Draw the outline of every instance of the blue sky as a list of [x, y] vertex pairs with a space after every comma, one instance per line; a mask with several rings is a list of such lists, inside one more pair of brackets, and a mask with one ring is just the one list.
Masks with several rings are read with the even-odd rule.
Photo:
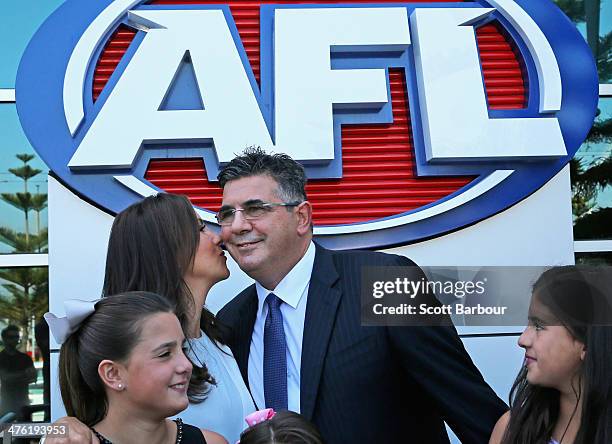
[[0, 19], [0, 88], [14, 88], [17, 69], [21, 55], [25, 49], [30, 39], [40, 25], [65, 0], [2, 0]]
[[[2, 0], [0, 19], [0, 88], [14, 88], [17, 69], [22, 54], [32, 36], [46, 17], [62, 4], [64, 0]], [[23, 182], [8, 172], [8, 168], [20, 166], [21, 162], [15, 158], [15, 154], [22, 153], [34, 153], [20, 126], [17, 115], [15, 105], [3, 103], [0, 107], [0, 191], [12, 193], [23, 190]], [[0, 226], [6, 226], [20, 231], [24, 231], [24, 220], [22, 212], [0, 201]], [[29, 191], [36, 192], [38, 184], [40, 192], [47, 192], [47, 168], [41, 160], [36, 158], [29, 164], [44, 171], [30, 181]], [[35, 214], [31, 211], [31, 231], [35, 230]], [[0, 242], [0, 253], [7, 253], [11, 250]], [[43, 227], [47, 224], [46, 209], [41, 216]]]

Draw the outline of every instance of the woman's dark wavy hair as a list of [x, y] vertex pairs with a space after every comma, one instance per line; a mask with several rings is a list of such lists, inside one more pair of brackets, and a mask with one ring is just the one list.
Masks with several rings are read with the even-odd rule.
[[[188, 338], [189, 315], [194, 311], [194, 298], [184, 280], [185, 275], [192, 265], [200, 241], [199, 226], [196, 215], [189, 200], [184, 196], [165, 193], [161, 193], [154, 196], [150, 196], [120, 212], [116, 217], [111, 229], [107, 255], [103, 295], [109, 295], [129, 291], [146, 291], [159, 294], [167, 298], [176, 308], [175, 312], [183, 328], [185, 334]], [[196, 403], [202, 402], [206, 397], [210, 384], [216, 383], [203, 363], [199, 362], [194, 365], [188, 391], [189, 402]], [[223, 343], [222, 337], [212, 313], [203, 307], [200, 321], [200, 325], [205, 334], [216, 341]]]
[[75, 332], [68, 337], [61, 347], [59, 361], [59, 380], [61, 396], [68, 415], [75, 417], [88, 426], [92, 426], [101, 421], [107, 414], [108, 404], [104, 384], [98, 375], [98, 367], [101, 361], [107, 359], [120, 362], [127, 361], [141, 334], [144, 320], [149, 316], [160, 313], [174, 313], [174, 307], [164, 298], [154, 293], [140, 292], [129, 292], [103, 298], [95, 306], [95, 312], [86, 319]]
[[[581, 422], [574, 444], [612, 444], [612, 327], [610, 323], [611, 310], [609, 293], [612, 289], [609, 273], [593, 268], [581, 268], [573, 266], [554, 267], [543, 273], [533, 286], [533, 297], [546, 306], [575, 339], [585, 344], [586, 353], [579, 377], [582, 384], [575, 388], [577, 397], [582, 400]], [[523, 366], [510, 392], [510, 420], [501, 444], [548, 444], [559, 415], [559, 393], [556, 389], [532, 385], [527, 380], [527, 370]]]
[[239, 443], [242, 444], [325, 444], [319, 432], [314, 425], [309, 422], [302, 416], [294, 412], [288, 411], [283, 411], [275, 414], [272, 419], [264, 421], [249, 428], [242, 432]]

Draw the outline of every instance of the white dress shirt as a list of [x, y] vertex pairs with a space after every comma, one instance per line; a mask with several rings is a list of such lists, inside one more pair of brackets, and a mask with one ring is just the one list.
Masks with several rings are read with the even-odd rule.
[[300, 413], [300, 384], [302, 343], [309, 285], [315, 258], [315, 244], [311, 242], [308, 249], [303, 257], [281, 281], [275, 289], [271, 291], [256, 283], [256, 288], [258, 299], [258, 308], [251, 340], [248, 367], [248, 377], [250, 389], [259, 410], [265, 408], [263, 369], [264, 343], [264, 326], [268, 311], [268, 307], [265, 303], [266, 297], [272, 292], [284, 302], [280, 307], [283, 318], [283, 324], [286, 341], [288, 409], [295, 412]]

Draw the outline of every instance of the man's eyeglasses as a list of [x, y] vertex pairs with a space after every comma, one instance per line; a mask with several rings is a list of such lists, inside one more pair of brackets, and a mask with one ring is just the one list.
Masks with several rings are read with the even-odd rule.
[[299, 205], [303, 202], [299, 202], [282, 203], [275, 203], [261, 202], [246, 204], [242, 208], [238, 209], [230, 207], [222, 208], [216, 215], [217, 220], [220, 225], [223, 226], [231, 225], [234, 221], [236, 212], [242, 211], [243, 215], [246, 220], [252, 220], [257, 219], [272, 211], [277, 207], [294, 207]]

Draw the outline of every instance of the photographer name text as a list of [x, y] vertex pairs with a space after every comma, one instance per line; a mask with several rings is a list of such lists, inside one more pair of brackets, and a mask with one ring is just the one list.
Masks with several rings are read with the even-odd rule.
[[393, 306], [387, 306], [381, 303], [373, 304], [373, 313], [376, 315], [463, 315], [503, 315], [509, 307], [503, 306], [486, 306], [479, 304], [469, 306], [461, 304], [451, 305], [444, 305], [434, 306], [427, 304], [420, 304], [416, 305], [404, 303]]

